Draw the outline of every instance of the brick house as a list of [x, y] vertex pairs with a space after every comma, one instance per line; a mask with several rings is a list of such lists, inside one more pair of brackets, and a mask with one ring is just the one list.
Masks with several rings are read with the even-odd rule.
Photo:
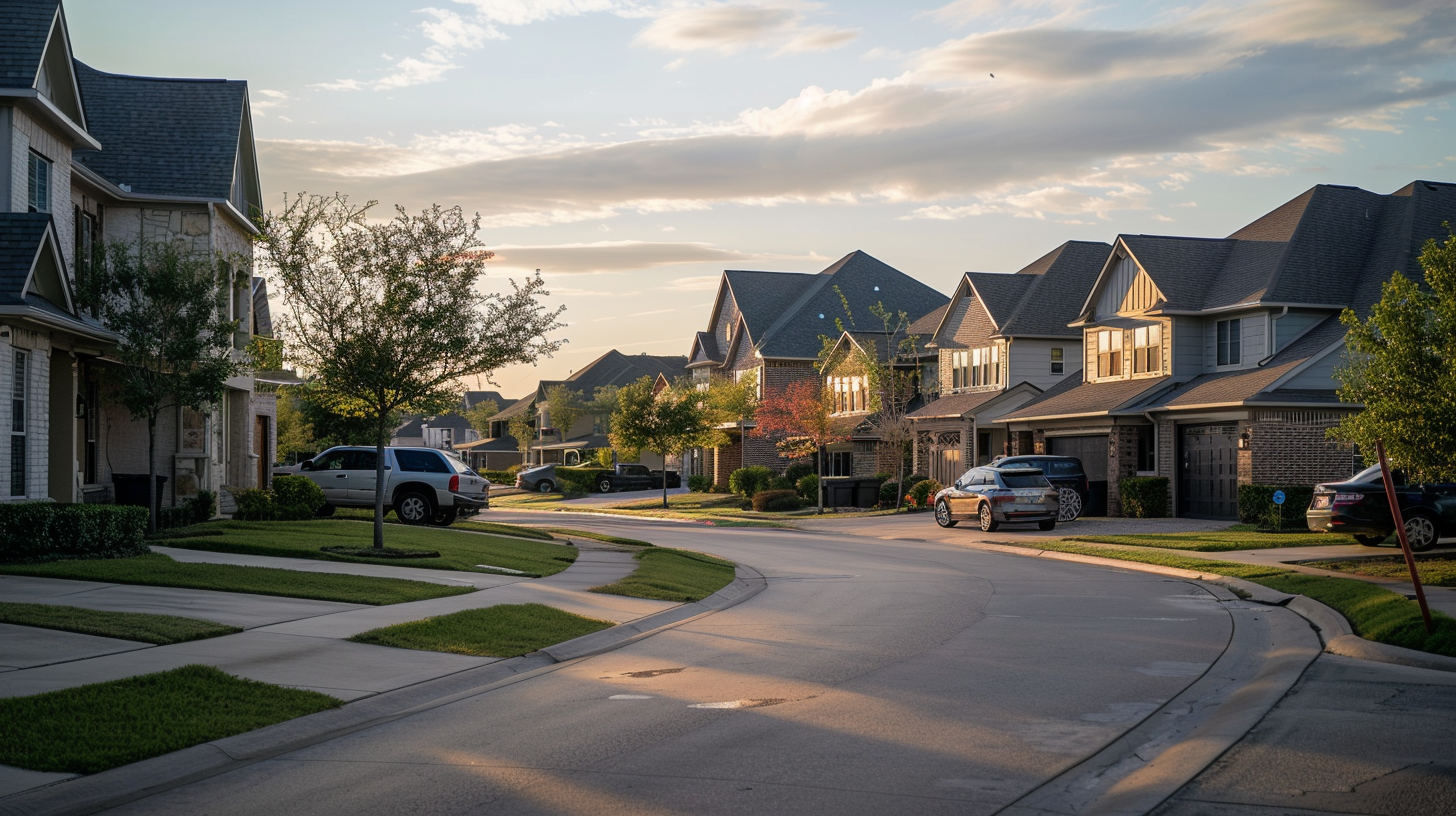
[[[846, 302], [865, 326], [876, 322], [867, 309], [878, 303], [892, 313], [905, 312], [913, 321], [945, 305], [946, 296], [862, 251], [855, 251], [816, 274], [734, 270], [724, 271], [706, 330], [696, 334], [686, 364], [696, 382], [705, 385], [717, 376], [757, 382], [760, 397], [780, 392], [794, 381], [820, 379], [816, 368], [826, 337], [837, 337], [836, 317], [855, 330], [843, 307]], [[690, 473], [710, 476], [715, 484], [726, 485], [730, 472], [746, 465], [763, 465], [782, 472], [788, 463], [779, 456], [771, 439], [749, 432], [742, 438], [736, 424], [722, 428], [733, 440], [727, 445], [698, 452]], [[744, 429], [750, 431], [756, 426], [749, 421]]]
[[1168, 477], [1174, 510], [1180, 515], [1231, 518], [1237, 514], [1237, 487], [1242, 484], [1311, 484], [1350, 476], [1357, 463], [1350, 447], [1326, 440], [1325, 431], [1358, 406], [1339, 402], [1334, 369], [1343, 358], [1345, 331], [1337, 316], [1347, 306], [1363, 317], [1379, 298], [1382, 283], [1396, 270], [1419, 281], [1418, 257], [1424, 240], [1446, 236], [1442, 221], [1456, 221], [1456, 185], [1416, 181], [1386, 196], [1346, 186], [1318, 185], [1223, 239], [1135, 235], [1119, 235], [1072, 325], [1082, 333], [1083, 376], [1071, 377], [1000, 419], [1011, 434], [1012, 451], [1078, 455], [1103, 484], [1110, 513], [1119, 513], [1118, 479], [1137, 474]]
[[1006, 427], [995, 420], [1081, 372], [1081, 332], [1066, 325], [1075, 318], [1111, 247], [1101, 242], [1068, 241], [1014, 274], [970, 273], [963, 275], [947, 309], [935, 320], [913, 328], [924, 333], [926, 350], [933, 355], [937, 398], [909, 414], [916, 426], [914, 470], [949, 485], [970, 466], [983, 464], [1011, 449]]
[[[824, 474], [827, 478], [872, 476], [881, 473], [896, 473], [902, 453], [895, 444], [885, 442], [877, 419], [886, 415], [884, 406], [891, 405], [890, 416], [915, 410], [924, 402], [921, 385], [926, 373], [924, 363], [932, 357], [919, 348], [920, 337], [911, 333], [844, 331], [825, 359], [819, 374], [833, 398], [835, 427], [847, 439], [825, 446]], [[894, 374], [895, 384], [876, 384], [867, 366], [868, 361]], [[931, 314], [942, 314], [942, 308]]]
[[[92, 246], [99, 241], [166, 241], [198, 254], [224, 253], [243, 270], [250, 268], [254, 228], [246, 216], [261, 205], [246, 82], [135, 77], [100, 72], [73, 58], [60, 0], [14, 0], [0, 7], [0, 163], [0, 264], [8, 287], [0, 313], [0, 380], [10, 397], [12, 444], [0, 446], [0, 470], [9, 476], [10, 498], [110, 501], [114, 474], [146, 474], [147, 429], [106, 397], [107, 348], [114, 337], [75, 306], [73, 288]], [[161, 499], [165, 505], [204, 489], [265, 484], [276, 445], [274, 394], [258, 392], [251, 375], [231, 379], [224, 399], [213, 411], [178, 410], [166, 415], [158, 428], [157, 473], [169, 477]], [[226, 294], [227, 310], [241, 324], [233, 343], [240, 360], [252, 336], [270, 334], [265, 290], [248, 274], [244, 284]]]

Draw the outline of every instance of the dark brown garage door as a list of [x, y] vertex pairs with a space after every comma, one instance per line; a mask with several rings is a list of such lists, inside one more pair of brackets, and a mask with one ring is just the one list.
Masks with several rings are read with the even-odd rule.
[[1088, 516], [1103, 516], [1107, 515], [1108, 465], [1108, 453], [1109, 437], [1105, 435], [1086, 435], [1081, 436], [1047, 437], [1047, 452], [1052, 455], [1075, 456], [1082, 461], [1089, 483], [1089, 495], [1084, 514]]
[[1183, 476], [1180, 480], [1180, 515], [1209, 518], [1237, 518], [1237, 426], [1230, 424], [1184, 426], [1180, 427], [1180, 452]]

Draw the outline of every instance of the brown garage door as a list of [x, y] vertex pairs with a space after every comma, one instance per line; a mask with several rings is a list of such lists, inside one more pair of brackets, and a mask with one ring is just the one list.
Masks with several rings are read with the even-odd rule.
[[1089, 483], [1089, 498], [1083, 515], [1092, 516], [1106, 516], [1107, 510], [1108, 475], [1107, 473], [1109, 436], [1103, 434], [1047, 438], [1047, 452], [1052, 455], [1075, 456], [1082, 461]]
[[1182, 426], [1179, 433], [1182, 474], [1180, 481], [1180, 515], [1209, 518], [1230, 519], [1237, 517], [1237, 426], [1232, 424]]

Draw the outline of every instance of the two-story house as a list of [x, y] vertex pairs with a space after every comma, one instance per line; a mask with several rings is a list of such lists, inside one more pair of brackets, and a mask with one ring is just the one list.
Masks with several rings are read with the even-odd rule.
[[1345, 331], [1337, 316], [1346, 306], [1365, 316], [1393, 271], [1420, 280], [1418, 257], [1426, 239], [1445, 237], [1444, 221], [1456, 221], [1456, 185], [1417, 181], [1387, 196], [1345, 186], [1319, 185], [1223, 239], [1119, 235], [1072, 325], [1082, 332], [1083, 376], [1072, 377], [998, 420], [1012, 432], [1012, 451], [1079, 455], [1093, 481], [1102, 483], [1110, 513], [1119, 513], [1118, 479], [1137, 474], [1166, 476], [1178, 514], [1222, 518], [1235, 517], [1239, 484], [1313, 484], [1349, 476], [1356, 465], [1351, 447], [1328, 440], [1325, 432], [1356, 407], [1339, 402], [1334, 368], [1343, 358]]
[[994, 456], [1009, 452], [1007, 429], [994, 421], [1082, 371], [1081, 331], [1069, 327], [1106, 258], [1110, 245], [1070, 240], [1013, 274], [964, 273], [947, 309], [936, 322], [913, 327], [925, 333], [924, 347], [934, 355], [939, 397], [909, 414], [916, 428], [914, 469], [949, 485], [970, 466], [988, 463]]
[[[893, 315], [903, 312], [914, 321], [946, 304], [945, 295], [861, 251], [855, 251], [816, 274], [734, 270], [723, 272], [706, 331], [696, 333], [686, 364], [695, 381], [705, 385], [717, 376], [756, 382], [760, 398], [779, 393], [793, 381], [821, 379], [817, 366], [824, 348], [823, 337], [838, 338], [837, 318], [851, 329], [876, 327], [879, 322], [868, 310], [878, 303]], [[763, 465], [782, 472], [789, 464], [778, 456], [773, 440], [751, 432], [756, 424], [745, 423], [742, 437], [736, 422], [722, 428], [731, 438], [730, 444], [703, 451], [693, 473], [710, 476], [715, 484], [727, 484], [730, 472], [744, 466]], [[853, 314], [845, 315], [846, 302]]]
[[[530, 445], [530, 460], [538, 464], [559, 463], [570, 465], [581, 464], [596, 450], [613, 448], [608, 435], [610, 430], [610, 412], [584, 410], [573, 419], [569, 428], [559, 427], [560, 423], [553, 421], [549, 393], [557, 386], [568, 389], [584, 408], [596, 399], [599, 389], [606, 387], [623, 387], [647, 376], [662, 386], [687, 376], [685, 356], [625, 355], [614, 348], [563, 380], [542, 380], [530, 398], [537, 417], [537, 440]], [[655, 468], [663, 467], [663, 458], [641, 451], [641, 462]], [[512, 415], [521, 410], [512, 405]]]
[[[0, 229], [6, 290], [0, 297], [0, 375], [10, 412], [11, 444], [0, 446], [0, 472], [8, 476], [9, 498], [51, 498], [61, 501], [109, 501], [113, 474], [146, 474], [147, 429], [107, 397], [108, 346], [115, 338], [76, 306], [74, 291], [92, 248], [98, 241], [168, 242], [199, 254], [224, 254], [239, 267], [241, 284], [225, 296], [229, 314], [241, 323], [233, 344], [240, 360], [253, 333], [268, 334], [265, 294], [260, 315], [251, 269], [251, 214], [261, 205], [246, 82], [135, 77], [101, 72], [73, 58], [60, 0], [12, 0], [0, 7]], [[256, 393], [251, 376], [233, 378], [223, 401], [212, 411], [176, 410], [159, 427], [158, 473], [168, 477], [163, 503], [207, 489], [265, 484], [275, 445], [274, 395]]]

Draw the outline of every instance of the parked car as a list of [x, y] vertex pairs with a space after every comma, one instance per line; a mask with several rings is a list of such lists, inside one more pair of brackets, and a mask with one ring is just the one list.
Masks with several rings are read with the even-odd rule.
[[[432, 448], [386, 447], [385, 452], [385, 510], [393, 509], [403, 523], [448, 526], [460, 515], [470, 515], [488, 507], [490, 482], [458, 460]], [[331, 515], [337, 507], [373, 507], [375, 499], [377, 452], [373, 447], [340, 446], [328, 449], [314, 458], [300, 463], [297, 474], [311, 480], [322, 489], [326, 502], [319, 515]]]
[[[651, 470], [645, 465], [619, 463], [609, 470], [604, 470], [595, 477], [595, 487], [600, 492], [629, 491], [636, 490], [663, 489], [664, 470]], [[667, 488], [676, 488], [681, 486], [681, 477], [677, 471], [666, 471]]]
[[[1378, 546], [1394, 532], [1394, 520], [1389, 505], [1380, 467], [1376, 465], [1358, 473], [1346, 482], [1320, 484], [1316, 486], [1306, 514], [1308, 529], [1318, 532], [1330, 532], [1351, 535], [1363, 546]], [[1404, 472], [1394, 469], [1392, 477], [1408, 540], [1413, 550], [1422, 551], [1435, 547], [1441, 538], [1456, 536], [1456, 484], [1408, 484]]]
[[970, 469], [952, 485], [937, 492], [934, 501], [935, 521], [943, 528], [953, 527], [961, 520], [976, 519], [982, 531], [993, 532], [1003, 523], [1035, 522], [1042, 531], [1055, 529], [1061, 500], [1060, 490], [1049, 481], [1040, 469], [1021, 466], [1004, 466], [1004, 462], [997, 466], [985, 466]]
[[547, 464], [521, 469], [517, 474], [515, 487], [525, 490], [544, 493], [554, 492], [559, 482], [555, 472], [556, 464]]
[[1090, 485], [1082, 462], [1078, 457], [1045, 455], [1018, 455], [1000, 458], [992, 464], [997, 467], [1030, 467], [1040, 469], [1049, 481], [1059, 489], [1059, 499], [1058, 522], [1069, 522], [1077, 519], [1090, 504]]

